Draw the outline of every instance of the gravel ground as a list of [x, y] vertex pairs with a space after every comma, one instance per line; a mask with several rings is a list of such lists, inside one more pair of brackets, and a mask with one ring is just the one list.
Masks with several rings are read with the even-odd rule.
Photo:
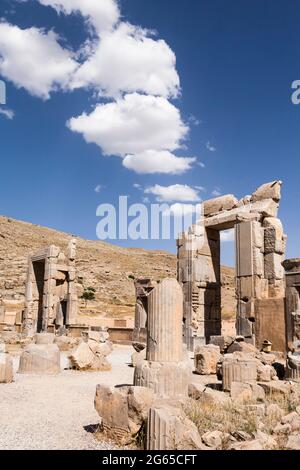
[[[45, 450], [64, 449], [77, 450], [81, 449], [108, 450], [117, 449], [112, 443], [96, 440], [91, 431], [93, 425], [99, 424], [99, 417], [94, 408], [95, 385], [102, 383], [112, 386], [119, 384], [131, 384], [133, 380], [133, 368], [128, 367], [132, 348], [123, 346], [116, 346], [109, 358], [113, 369], [109, 372], [97, 372], [93, 373], [70, 371], [64, 371], [57, 376], [32, 376], [15, 374], [15, 383], [0, 386], [0, 450]], [[18, 358], [16, 358], [15, 365], [17, 369]]]

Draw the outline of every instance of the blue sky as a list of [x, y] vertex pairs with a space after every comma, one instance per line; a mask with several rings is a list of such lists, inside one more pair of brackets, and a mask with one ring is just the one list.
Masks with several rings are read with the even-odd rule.
[[[145, 51], [141, 51], [141, 63], [130, 64], [110, 67], [111, 54], [105, 59], [106, 76], [91, 84], [90, 69], [81, 73], [80, 80], [86, 82], [69, 90], [64, 74], [59, 85], [44, 84], [40, 73], [51, 64], [50, 54], [59, 53], [51, 47], [48, 54], [33, 56], [30, 33], [22, 43], [22, 54], [18, 55], [20, 44], [15, 41], [18, 31], [35, 27], [39, 34], [33, 41], [42, 41], [51, 29], [60, 36], [54, 39], [63, 51], [72, 51], [70, 60], [61, 63], [68, 75], [73, 66], [72, 61], [82, 64], [83, 59], [73, 55], [87, 39], [104, 38], [103, 29], [91, 32], [94, 18], [85, 23], [82, 15], [59, 13], [47, 4], [56, 3], [52, 0], [0, 1], [0, 56], [5, 59], [6, 67], [0, 66], [0, 76], [7, 84], [7, 105], [0, 108], [14, 111], [13, 120], [0, 113], [0, 151], [1, 159], [0, 188], [1, 214], [75, 234], [90, 239], [96, 239], [96, 208], [101, 203], [116, 203], [119, 195], [129, 195], [130, 203], [139, 202], [145, 197], [154, 202], [157, 195], [143, 192], [158, 185], [165, 188], [175, 185], [188, 185], [203, 199], [211, 198], [214, 193], [233, 193], [238, 197], [249, 194], [262, 183], [278, 179], [284, 181], [280, 213], [288, 238], [288, 257], [300, 256], [298, 245], [300, 226], [299, 208], [300, 192], [299, 176], [300, 120], [300, 107], [291, 103], [291, 83], [300, 78], [299, 22], [300, 2], [293, 0], [187, 0], [120, 0], [121, 22], [156, 31], [154, 56], [149, 52], [150, 69], [155, 66], [160, 86], [145, 84], [145, 89], [135, 91], [135, 76], [128, 76], [130, 67], [147, 67]], [[115, 141], [113, 134], [87, 137], [98, 141], [98, 145], [84, 141], [85, 124], [92, 125], [91, 117], [86, 124], [76, 119], [85, 112], [90, 116], [96, 106], [120, 103], [126, 93], [158, 98], [170, 124], [166, 132], [173, 127], [178, 145], [159, 143], [155, 154], [162, 149], [181, 159], [171, 163], [182, 165], [187, 171], [156, 173], [136, 173], [136, 163], [124, 166], [124, 156], [113, 156]], [[163, 241], [114, 241], [119, 245], [175, 250], [175, 243]], [[99, 85], [124, 82], [125, 77], [130, 85], [130, 90], [108, 90], [99, 92]], [[155, 126], [152, 134], [147, 120], [145, 139], [152, 150], [152, 138], [156, 139], [158, 132]], [[224, 246], [223, 262], [232, 263], [232, 243]], [[145, 163], [145, 155], [136, 150], [139, 162]], [[65, 124], [72, 118], [76, 120], [72, 129]], [[180, 124], [175, 119], [175, 107], [180, 113]], [[172, 61], [172, 50], [176, 57], [176, 69]], [[176, 83], [176, 75], [180, 80], [180, 94]], [[129, 144], [125, 153], [134, 153]], [[189, 127], [189, 132], [183, 131], [180, 126]], [[78, 9], [79, 0], [72, 0]], [[94, 192], [99, 184], [101, 192]], [[133, 37], [138, 41], [136, 29]], [[121, 37], [126, 39], [126, 30]], [[48, 47], [48, 42], [40, 47]], [[108, 108], [100, 108], [105, 113]]]

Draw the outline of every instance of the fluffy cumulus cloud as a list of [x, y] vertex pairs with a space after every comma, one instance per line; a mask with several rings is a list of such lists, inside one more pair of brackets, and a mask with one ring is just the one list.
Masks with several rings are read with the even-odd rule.
[[75, 71], [77, 64], [73, 59], [70, 51], [61, 47], [57, 40], [57, 36], [53, 31], [45, 32], [34, 27], [25, 30], [13, 25], [4, 22], [0, 24], [0, 74], [7, 79], [11, 81], [19, 88], [24, 88], [32, 94], [44, 99], [48, 99], [51, 91], [61, 88], [67, 87], [71, 76]]
[[118, 22], [120, 14], [117, 2], [116, 0], [38, 0], [41, 5], [50, 6], [56, 9], [56, 11], [64, 13], [64, 14], [79, 13], [91, 23], [99, 34], [105, 31], [111, 30], [116, 23]]
[[116, 101], [104, 104], [98, 104], [94, 110], [89, 114], [84, 113], [80, 116], [71, 119], [68, 124], [72, 131], [81, 133], [87, 142], [99, 145], [105, 155], [117, 155], [124, 157], [128, 154], [132, 155], [140, 154], [149, 150], [168, 150], [173, 151], [180, 147], [182, 141], [188, 133], [188, 129], [182, 121], [178, 109], [164, 98], [134, 93], [126, 95]]
[[[138, 173], [145, 174], [157, 173], [180, 174], [190, 169], [196, 158], [176, 156], [175, 151], [181, 148], [188, 134], [189, 128], [183, 121], [178, 108], [168, 100], [177, 97], [180, 91], [180, 82], [176, 67], [176, 56], [164, 40], [157, 38], [152, 32], [122, 21], [118, 0], [38, 0], [43, 6], [52, 7], [60, 14], [79, 14], [88, 22], [87, 34], [88, 38], [78, 51], [72, 51], [65, 46], [55, 32], [36, 28], [22, 29], [4, 22], [0, 23], [0, 74], [18, 87], [23, 87], [31, 94], [47, 100], [52, 92], [60, 90], [69, 91], [79, 88], [88, 88], [99, 98], [99, 102], [91, 113], [84, 112], [79, 116], [71, 118], [67, 124], [71, 131], [81, 134], [87, 142], [97, 144], [104, 155], [115, 155], [123, 158], [123, 166]], [[101, 102], [101, 98], [109, 98], [109, 101]]]
[[175, 201], [186, 202], [199, 202], [200, 200], [199, 194], [198, 190], [187, 185], [175, 184], [176, 185], [165, 186], [157, 185], [147, 188], [145, 191], [146, 194], [151, 194], [155, 195], [157, 200], [161, 202], [171, 202]]
[[123, 161], [123, 166], [140, 174], [152, 174], [156, 173], [167, 174], [173, 174], [175, 175], [184, 173], [191, 168], [192, 164], [196, 159], [195, 158], [179, 157], [168, 151], [160, 150], [162, 151], [153, 150], [149, 150], [144, 152], [132, 155], [127, 155]]
[[138, 91], [143, 93], [168, 97], [176, 97], [179, 89], [179, 78], [175, 68], [176, 60], [175, 55], [164, 40], [155, 40], [148, 36], [148, 32], [127, 23], [121, 23], [119, 27], [112, 32], [103, 34], [90, 57], [84, 62], [75, 74], [71, 84], [72, 88], [91, 86], [95, 88], [105, 96], [118, 97], [121, 92], [131, 92]]

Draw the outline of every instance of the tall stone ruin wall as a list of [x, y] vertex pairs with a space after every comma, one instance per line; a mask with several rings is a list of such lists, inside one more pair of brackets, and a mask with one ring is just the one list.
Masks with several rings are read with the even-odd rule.
[[185, 341], [191, 350], [197, 345], [207, 342], [210, 336], [220, 335], [222, 319], [221, 312], [220, 242], [220, 231], [235, 228], [236, 262], [237, 334], [244, 336], [259, 347], [265, 339], [270, 340], [276, 350], [285, 350], [284, 297], [285, 293], [283, 261], [285, 257], [286, 238], [281, 221], [277, 218], [281, 192], [281, 181], [277, 181], [260, 186], [252, 195], [239, 200], [233, 195], [227, 195], [203, 202], [203, 214], [199, 221], [186, 232], [181, 235], [178, 241], [178, 280], [183, 285], [184, 303]]

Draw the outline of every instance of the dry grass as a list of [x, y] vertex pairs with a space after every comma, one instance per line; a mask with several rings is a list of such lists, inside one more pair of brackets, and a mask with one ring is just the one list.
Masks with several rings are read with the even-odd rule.
[[[227, 449], [229, 442], [228, 436], [240, 431], [246, 433], [253, 439], [259, 428], [266, 434], [276, 440], [277, 444], [277, 449], [284, 449], [287, 438], [286, 436], [278, 435], [274, 435], [274, 429], [281, 421], [280, 413], [275, 412], [264, 416], [258, 415], [255, 407], [252, 408], [241, 403], [237, 403], [221, 404], [217, 405], [204, 399], [196, 400], [191, 399], [186, 403], [184, 411], [187, 415], [196, 425], [201, 436], [207, 432], [219, 430], [224, 434], [224, 440], [222, 444], [222, 449]], [[300, 399], [293, 392], [285, 396], [276, 394], [267, 397], [265, 403], [266, 407], [271, 404], [275, 404], [279, 406], [285, 415], [290, 413], [296, 409], [300, 404]], [[247, 402], [247, 405], [257, 404], [257, 402]]]
[[217, 406], [204, 400], [200, 400], [196, 401], [191, 399], [187, 403], [184, 410], [187, 415], [196, 425], [202, 436], [205, 432], [217, 430], [230, 434], [238, 430], [251, 435], [257, 430], [257, 415], [243, 405], [235, 404], [221, 405]]

